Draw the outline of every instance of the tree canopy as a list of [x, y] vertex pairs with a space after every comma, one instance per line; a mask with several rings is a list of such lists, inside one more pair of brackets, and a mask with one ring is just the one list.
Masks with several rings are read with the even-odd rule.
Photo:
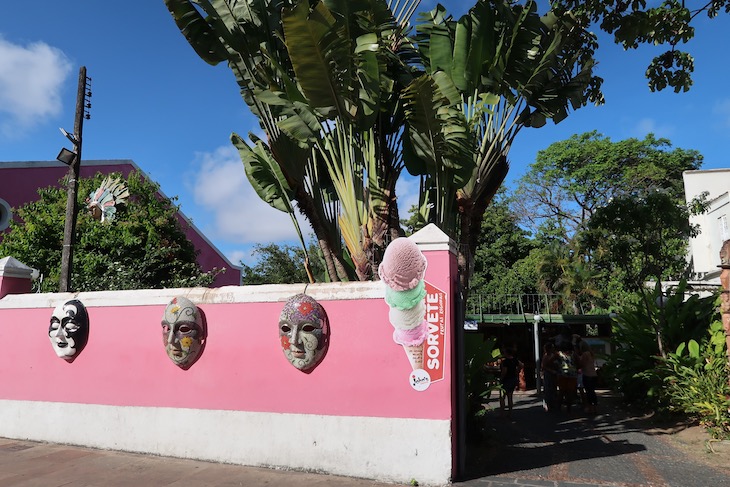
[[[585, 231], [579, 237], [582, 243], [590, 253], [592, 265], [603, 272], [604, 280], [611, 284], [615, 290], [621, 289], [624, 296], [630, 293], [643, 299], [651, 293], [646, 287], [646, 281], [680, 280], [687, 277], [688, 265], [686, 258], [689, 238], [698, 235], [698, 229], [689, 223], [690, 210], [683, 202], [679, 203], [669, 191], [655, 190], [631, 195], [624, 195], [616, 198], [597, 210], [590, 220]], [[613, 295], [616, 302], [626, 301], [625, 297]]]
[[626, 196], [642, 196], [651, 191], [663, 189], [678, 203], [684, 203], [683, 171], [699, 169], [703, 158], [697, 151], [674, 148], [669, 140], [649, 134], [642, 140], [631, 138], [616, 142], [594, 131], [575, 135], [568, 139], [557, 142], [538, 152], [536, 160], [519, 180], [516, 191], [516, 208], [522, 223], [535, 234], [545, 232], [566, 242], [582, 229], [597, 210], [616, 198]]
[[604, 31], [614, 36], [614, 42], [627, 49], [635, 49], [642, 44], [650, 44], [668, 46], [668, 50], [652, 59], [646, 71], [650, 91], [658, 91], [670, 87], [676, 92], [689, 90], [692, 85], [692, 74], [694, 70], [694, 58], [687, 52], [679, 49], [678, 46], [687, 43], [694, 37], [696, 18], [703, 14], [712, 19], [722, 12], [730, 13], [730, 0], [711, 0], [692, 6], [683, 0], [668, 0], [657, 2], [614, 0], [554, 0], [553, 5], [559, 12], [570, 11], [582, 26], [595, 25]]
[[[674, 148], [670, 141], [649, 135], [644, 140], [630, 139], [615, 142], [595, 132], [588, 132], [553, 144], [541, 152], [512, 192], [496, 200], [484, 220], [484, 247], [476, 255], [474, 284], [476, 292], [509, 294], [523, 283], [525, 290], [530, 284], [536, 292], [560, 295], [565, 306], [564, 312], [580, 313], [616, 310], [645, 298], [645, 281], [678, 280], [686, 274], [688, 238], [697, 234], [688, 219], [690, 212], [703, 212], [702, 201], [685, 204], [682, 171], [699, 169], [703, 157], [695, 151]], [[521, 249], [522, 257], [506, 251], [505, 242], [513, 242], [515, 249]], [[497, 270], [500, 282], [495, 282], [492, 269]]]
[[535, 241], [529, 238], [528, 232], [519, 226], [517, 217], [510, 208], [510, 202], [505, 190], [500, 190], [485, 214], [482, 223], [482, 237], [479, 242], [474, 258], [474, 271], [471, 286], [475, 293], [500, 295], [529, 293], [536, 293], [538, 281], [537, 267], [529, 257], [535, 248]]
[[[309, 279], [304, 262], [306, 255], [304, 251], [300, 248], [289, 245], [278, 245], [274, 243], [264, 244], [257, 244], [252, 252], [257, 258], [256, 264], [250, 266], [242, 262], [242, 285], [302, 283], [308, 283]], [[319, 260], [314, 259], [311, 267], [315, 276], [323, 276], [324, 270]], [[317, 250], [310, 247], [309, 255], [315, 255]]]
[[[683, 170], [699, 168], [701, 157], [697, 152], [673, 148], [670, 141], [649, 136], [643, 141], [632, 139], [614, 142], [593, 132], [555, 143], [543, 152], [543, 159], [534, 162], [529, 171], [542, 174], [560, 174], [561, 178], [525, 176], [528, 181], [545, 192], [500, 189], [482, 220], [480, 240], [474, 255], [471, 297], [478, 300], [488, 294], [509, 301], [508, 295], [533, 294], [556, 295], [560, 312], [578, 314], [617, 311], [651, 298], [652, 291], [644, 286], [649, 281], [680, 280], [687, 270], [686, 251], [689, 237], [696, 235], [697, 229], [689, 224], [689, 214], [704, 211], [704, 203], [700, 200], [685, 205], [681, 174]], [[306, 274], [294, 269], [303, 260], [303, 251], [288, 247], [280, 248], [272, 244], [258, 248], [259, 262], [251, 268], [244, 266], [245, 281], [252, 283], [275, 282], [302, 282]], [[541, 195], [561, 193], [574, 196], [566, 199], [573, 216], [554, 211], [544, 216], [531, 233], [516, 210], [534, 209], [528, 216], [535, 217]], [[413, 232], [421, 227], [416, 207], [402, 225]], [[602, 177], [613, 180], [615, 185], [604, 187]], [[559, 187], [541, 186], [539, 182], [549, 180]], [[568, 231], [567, 218], [577, 223]], [[582, 202], [590, 211], [584, 210], [576, 201]]]
[[[106, 176], [99, 174], [93, 178], [82, 178], [79, 182], [80, 211], [78, 215], [71, 280], [74, 291], [113, 290], [207, 286], [212, 283], [217, 272], [202, 272], [196, 261], [196, 250], [185, 234], [176, 216], [177, 210], [174, 200], [161, 197], [158, 186], [137, 173], [131, 173], [126, 182], [130, 195], [126, 204], [119, 207], [113, 220], [101, 222], [93, 218], [84, 208], [83, 200], [96, 189]], [[58, 291], [67, 193], [62, 184], [38, 190], [39, 199], [16, 209], [20, 221], [11, 222], [9, 231], [0, 243], [0, 255], [11, 256], [38, 270], [42, 277], [35, 284], [36, 290], [43, 292]], [[124, 180], [120, 174], [112, 175]]]

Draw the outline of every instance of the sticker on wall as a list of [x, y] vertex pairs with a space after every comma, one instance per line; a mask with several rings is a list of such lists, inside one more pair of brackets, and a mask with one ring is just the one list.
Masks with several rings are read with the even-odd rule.
[[50, 341], [57, 356], [71, 363], [78, 356], [85, 346], [88, 340], [89, 330], [89, 322], [87, 310], [83, 304], [78, 300], [73, 299], [59, 304], [54, 310], [51, 318], [48, 332]]
[[329, 344], [329, 324], [327, 315], [321, 304], [311, 297], [305, 294], [299, 294], [290, 298], [285, 304], [281, 312], [279, 320], [279, 337], [281, 346], [286, 359], [296, 368], [305, 372], [311, 372], [323, 359]]
[[174, 297], [165, 309], [162, 321], [162, 337], [167, 355], [176, 365], [185, 370], [192, 366], [198, 359], [203, 351], [207, 336], [207, 330], [201, 310], [191, 301], [184, 297]]
[[387, 247], [377, 273], [386, 286], [385, 300], [389, 307], [389, 320], [394, 329], [393, 334], [393, 341], [402, 347], [411, 367], [409, 374], [409, 383], [416, 391], [425, 391], [432, 383], [443, 379], [446, 294], [424, 281], [427, 260], [416, 244], [406, 237], [399, 237], [391, 242]]
[[431, 383], [431, 379], [429, 373], [423, 369], [416, 369], [411, 372], [410, 379], [410, 384], [413, 389], [420, 392], [425, 391], [429, 387]]

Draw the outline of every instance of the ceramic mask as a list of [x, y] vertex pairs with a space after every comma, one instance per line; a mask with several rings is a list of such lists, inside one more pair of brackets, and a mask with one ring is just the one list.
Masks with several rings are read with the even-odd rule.
[[176, 297], [169, 303], [164, 312], [162, 323], [162, 336], [167, 355], [174, 363], [182, 368], [187, 368], [195, 362], [202, 350], [206, 337], [201, 314], [196, 305], [186, 298], [182, 297]]
[[51, 343], [58, 357], [71, 362], [80, 352], [87, 343], [89, 331], [89, 324], [87, 311], [83, 304], [77, 300], [69, 300], [57, 306], [54, 310], [51, 318], [48, 332]]
[[317, 301], [305, 294], [298, 294], [287, 301], [280, 315], [279, 324], [279, 335], [284, 354], [289, 362], [299, 370], [307, 371], [318, 365], [326, 352], [329, 339], [329, 324], [325, 310]]

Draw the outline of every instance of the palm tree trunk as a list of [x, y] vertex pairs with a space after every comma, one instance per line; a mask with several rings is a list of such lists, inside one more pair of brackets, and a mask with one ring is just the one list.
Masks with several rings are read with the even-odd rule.
[[475, 262], [473, 257], [476, 251], [481, 234], [481, 226], [484, 215], [489, 205], [505, 178], [509, 168], [506, 155], [498, 154], [496, 163], [487, 180], [474, 189], [474, 194], [477, 195], [476, 201], [469, 198], [457, 198], [457, 207], [460, 214], [460, 226], [457, 261], [459, 274], [459, 281], [463, 294], [462, 304], [464, 313], [469, 292], [470, 279], [473, 272]]
[[332, 244], [327, 237], [326, 227], [320, 219], [311, 196], [301, 186], [297, 186], [295, 192], [295, 200], [301, 212], [310, 223], [317, 239], [318, 244], [322, 252], [327, 273], [332, 282], [338, 282], [342, 280], [347, 280], [343, 265], [340, 258], [333, 250]]

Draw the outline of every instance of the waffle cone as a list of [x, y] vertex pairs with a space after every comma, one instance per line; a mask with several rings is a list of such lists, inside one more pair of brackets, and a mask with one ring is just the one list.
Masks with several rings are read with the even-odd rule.
[[416, 345], [404, 345], [403, 348], [413, 369], [414, 370], [423, 368], [423, 362], [424, 356], [423, 343]]

